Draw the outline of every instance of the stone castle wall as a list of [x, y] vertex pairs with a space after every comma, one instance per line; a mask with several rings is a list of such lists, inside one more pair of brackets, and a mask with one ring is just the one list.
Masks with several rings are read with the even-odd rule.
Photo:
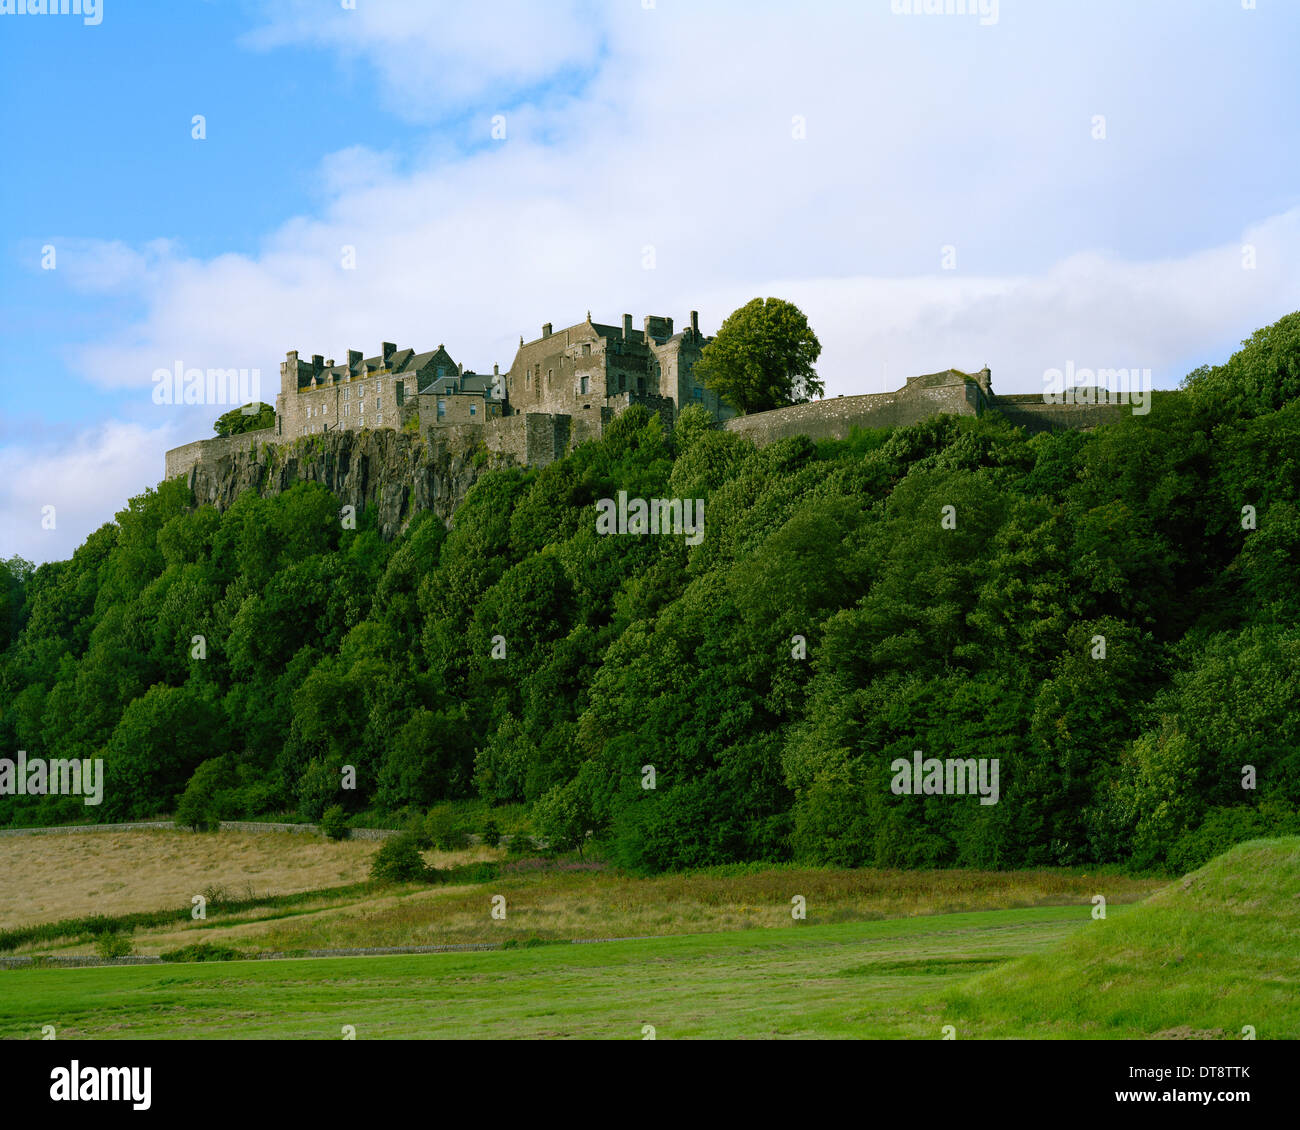
[[165, 457], [165, 479], [170, 480], [189, 473], [191, 469], [201, 461], [215, 461], [237, 452], [248, 452], [258, 444], [282, 442], [273, 427], [232, 436], [218, 437], [197, 441], [168, 451]]
[[[612, 420], [634, 402], [659, 412], [670, 429], [674, 422], [676, 405], [669, 398], [624, 392], [574, 414], [527, 411], [477, 422], [442, 423], [413, 434], [392, 428], [330, 432], [297, 440], [278, 435], [275, 428], [194, 442], [166, 452], [166, 479], [186, 476], [199, 501], [227, 505], [241, 489], [284, 489], [299, 477], [324, 482], [344, 498], [381, 504], [387, 529], [409, 517], [410, 508], [436, 508], [461, 491], [441, 489], [437, 480], [461, 479], [483, 449], [500, 461], [542, 467], [560, 458], [575, 445], [601, 436]], [[914, 424], [937, 415], [977, 416], [991, 410], [1031, 432], [1088, 428], [1115, 421], [1132, 412], [1132, 405], [1048, 404], [1040, 394], [990, 395], [978, 381], [952, 371], [911, 378], [903, 388], [890, 393], [838, 397], [727, 419], [721, 426], [762, 446], [798, 434], [817, 440], [847, 439], [854, 428], [879, 428]], [[389, 487], [372, 496], [367, 487], [367, 468], [375, 459], [389, 468]], [[429, 474], [410, 463], [417, 448], [425, 448], [438, 470]], [[1178, 395], [1159, 391], [1153, 398]]]
[[724, 428], [749, 438], [761, 446], [795, 435], [805, 435], [815, 440], [847, 439], [853, 428], [876, 428], [914, 424], [938, 414], [977, 415], [985, 400], [973, 381], [927, 386], [912, 383], [896, 392], [837, 397], [733, 418], [724, 422]]

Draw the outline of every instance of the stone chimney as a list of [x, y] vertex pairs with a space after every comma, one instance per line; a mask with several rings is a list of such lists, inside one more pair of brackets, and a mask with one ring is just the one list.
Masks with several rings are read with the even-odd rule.
[[382, 357], [385, 367], [396, 350], [395, 343], [387, 342], [381, 342], [381, 349]]
[[698, 340], [699, 336], [698, 311], [691, 311], [690, 316], [691, 332], [694, 339]]
[[327, 368], [333, 368], [335, 364], [334, 359], [328, 359], [325, 364]]
[[542, 337], [548, 337], [552, 335], [552, 323], [545, 323], [542, 327]]
[[298, 361], [298, 351], [294, 350], [295, 351], [287, 351], [286, 356], [287, 363], [292, 366]]
[[625, 313], [622, 317], [623, 338], [625, 341], [631, 339], [632, 329], [632, 315]]
[[348, 350], [348, 367], [351, 372], [363, 359], [363, 355], [360, 351]]
[[494, 362], [493, 373], [494, 377], [499, 375], [499, 364]]
[[665, 318], [667, 328], [667, 332], [666, 336], [670, 337], [673, 336], [673, 318], [670, 317]]
[[320, 373], [324, 367], [324, 359], [323, 355], [313, 355], [312, 362], [313, 369], [316, 373]]

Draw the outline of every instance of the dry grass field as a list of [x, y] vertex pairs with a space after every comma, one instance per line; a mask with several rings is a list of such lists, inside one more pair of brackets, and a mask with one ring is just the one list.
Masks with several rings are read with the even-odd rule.
[[[506, 860], [504, 850], [478, 847], [455, 853], [426, 852], [426, 861], [438, 869], [493, 859], [504, 866], [498, 878], [479, 884], [364, 886], [378, 841], [331, 842], [313, 835], [224, 832], [212, 834], [138, 830], [129, 832], [0, 838], [0, 863], [9, 879], [0, 892], [0, 928], [85, 917], [188, 907], [194, 894], [206, 894], [212, 904], [206, 921], [180, 920], [135, 928], [130, 936], [136, 953], [157, 955], [198, 941], [231, 945], [248, 953], [539, 939], [557, 940], [648, 936], [791, 927], [792, 898], [803, 896], [809, 926], [1019, 907], [1089, 906], [1092, 895], [1104, 892], [1109, 903], [1137, 902], [1164, 881], [1054, 869], [1015, 872], [830, 870], [775, 866], [636, 878], [593, 864]], [[16, 953], [94, 953], [93, 939], [84, 936], [20, 943]], [[268, 904], [221, 909], [219, 901], [259, 899], [315, 891], [291, 906]], [[492, 919], [490, 899], [506, 896], [507, 919]]]
[[0, 866], [6, 879], [0, 886], [0, 929], [96, 914], [111, 915], [189, 905], [193, 896], [217, 887], [231, 897], [285, 894], [358, 882], [368, 878], [369, 860], [380, 844], [376, 841], [330, 842], [313, 834], [261, 834], [227, 831], [201, 835], [162, 829], [0, 837]]

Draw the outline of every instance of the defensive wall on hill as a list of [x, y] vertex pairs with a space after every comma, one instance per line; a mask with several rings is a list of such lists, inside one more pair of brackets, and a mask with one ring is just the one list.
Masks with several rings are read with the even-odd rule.
[[[993, 411], [1031, 432], [1091, 428], [1134, 411], [1127, 403], [1048, 403], [1041, 394], [994, 395], [988, 369], [974, 375], [952, 370], [910, 378], [901, 389], [885, 393], [835, 397], [727, 419], [722, 426], [762, 446], [796, 434], [819, 440], [848, 438], [854, 428], [878, 428], [914, 424], [937, 415], [979, 416]], [[434, 424], [419, 407], [419, 431], [432, 446], [461, 456], [480, 449], [527, 466], [543, 466], [559, 458], [573, 446], [601, 435], [615, 417], [634, 402], [659, 412], [668, 427], [674, 423], [675, 405], [670, 399], [625, 392], [571, 413], [527, 411], [473, 423]], [[197, 441], [166, 452], [166, 479], [188, 475], [200, 464], [212, 468], [228, 457], [259, 453], [259, 444], [295, 442], [276, 435], [274, 428], [239, 435]], [[1163, 392], [1149, 394], [1156, 398], [1177, 394]]]

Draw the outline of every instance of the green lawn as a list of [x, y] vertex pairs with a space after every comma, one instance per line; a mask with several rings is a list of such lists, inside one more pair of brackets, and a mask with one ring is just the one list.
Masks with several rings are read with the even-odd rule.
[[1249, 1025], [1258, 1039], [1300, 1039], [1300, 837], [1246, 842], [1135, 906], [1067, 939], [1062, 945], [945, 992], [945, 1012], [959, 1030], [982, 1036], [1067, 1036], [1201, 1038], [1240, 1039]]
[[1087, 906], [1040, 908], [579, 945], [561, 944], [497, 951], [393, 957], [305, 959], [67, 970], [42, 969], [0, 971], [0, 1037], [39, 1038], [42, 1025], [54, 1024], [58, 1038], [340, 1038], [343, 1025], [355, 1025], [357, 1038], [642, 1038], [642, 1025], [654, 1025], [658, 1038], [883, 1037], [939, 1038], [941, 1020], [916, 1002], [950, 980], [1056, 943], [1089, 923]]
[[938, 1039], [949, 1024], [959, 1038], [1240, 1038], [1249, 1025], [1260, 1039], [1300, 1039], [1300, 837], [1245, 843], [1137, 905], [1111, 905], [1104, 921], [1091, 918], [1091, 906], [1039, 907], [709, 933], [587, 945], [551, 944], [483, 952], [391, 957], [307, 959], [69, 970], [31, 969], [0, 971], [0, 1037], [38, 1039], [43, 1025], [54, 1025], [59, 1038], [340, 1038], [344, 1025], [354, 1025], [357, 1038], [642, 1038], [644, 1024], [654, 1026], [657, 1038], [861, 1037]]

